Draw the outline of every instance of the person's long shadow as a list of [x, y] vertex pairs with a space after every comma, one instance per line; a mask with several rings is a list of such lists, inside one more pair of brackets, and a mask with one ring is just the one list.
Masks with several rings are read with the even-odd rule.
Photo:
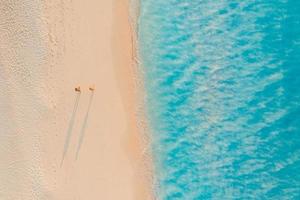
[[67, 130], [67, 134], [65, 140], [64, 148], [62, 158], [60, 167], [61, 165], [62, 167], [63, 162], [69, 146], [72, 133], [72, 132], [74, 125], [76, 115], [78, 107], [80, 97], [81, 93], [77, 93], [75, 97], [75, 101], [72, 114], [70, 120], [69, 125]]
[[86, 113], [82, 127], [80, 132], [80, 136], [78, 144], [76, 153], [76, 157], [75, 160], [79, 159], [78, 158], [79, 152], [81, 148], [83, 141], [86, 129], [89, 116], [91, 106], [93, 99], [94, 93], [92, 90], [90, 97], [88, 107], [88, 109]]

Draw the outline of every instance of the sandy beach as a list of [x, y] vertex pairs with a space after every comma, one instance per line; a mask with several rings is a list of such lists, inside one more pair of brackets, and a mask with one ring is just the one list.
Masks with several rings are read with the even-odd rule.
[[[2, 92], [0, 99], [0, 139], [1, 143], [0, 154], [0, 199], [55, 199], [70, 200], [77, 199], [134, 200], [151, 199], [151, 192], [142, 152], [144, 148], [138, 126], [136, 88], [136, 70], [133, 64], [133, 38], [128, 15], [128, 2], [116, 0], [66, 1], [46, 1], [29, 0], [25, 1], [1, 1], [0, 6], [0, 88]], [[82, 89], [80, 94], [73, 89], [78, 86]], [[90, 86], [95, 87], [94, 91], [89, 90]]]

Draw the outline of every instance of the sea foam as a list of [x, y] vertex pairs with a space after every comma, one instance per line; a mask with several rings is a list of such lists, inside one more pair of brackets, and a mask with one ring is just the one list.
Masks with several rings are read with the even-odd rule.
[[141, 0], [138, 24], [138, 46], [141, 66], [145, 74], [146, 106], [151, 131], [152, 153], [155, 167], [156, 197], [164, 200], [185, 199], [300, 199], [300, 193], [300, 79], [300, 2], [281, 0], [261, 1], [238, 1], [222, 0], [216, 1], [188, 0]]

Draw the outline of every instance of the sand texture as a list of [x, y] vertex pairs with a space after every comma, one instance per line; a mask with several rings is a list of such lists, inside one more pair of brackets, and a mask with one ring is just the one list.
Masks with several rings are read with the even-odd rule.
[[[151, 199], [148, 182], [145, 174], [143, 149], [137, 124], [138, 120], [136, 115], [135, 70], [132, 62], [134, 51], [130, 26], [128, 18], [128, 2], [120, 0], [92, 0], [88, 1], [70, 0], [65, 1], [55, 0], [16, 0], [12, 1], [0, 0], [0, 159], [0, 199], [11, 200], [53, 199], [64, 200], [74, 199], [133, 200]], [[81, 86], [81, 93], [75, 92], [75, 86]], [[94, 92], [89, 90], [89, 86], [95, 86]]]

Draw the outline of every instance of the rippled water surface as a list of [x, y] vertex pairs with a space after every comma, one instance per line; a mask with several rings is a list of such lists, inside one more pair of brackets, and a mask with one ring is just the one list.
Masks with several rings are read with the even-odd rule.
[[265, 199], [296, 200], [300, 199], [300, 0], [141, 0], [141, 10], [138, 27], [140, 56], [145, 74], [145, 82], [147, 98], [147, 112], [149, 117], [155, 166], [156, 194], [159, 200], [234, 199]]

